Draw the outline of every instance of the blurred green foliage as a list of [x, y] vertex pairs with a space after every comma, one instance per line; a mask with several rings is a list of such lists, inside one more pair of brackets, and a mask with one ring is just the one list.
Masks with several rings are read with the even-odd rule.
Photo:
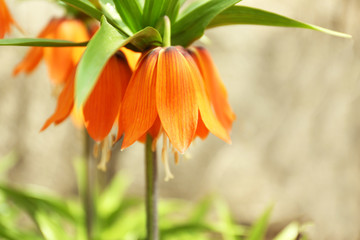
[[[78, 179], [79, 197], [66, 198], [38, 189], [22, 189], [11, 186], [7, 183], [5, 177], [8, 171], [16, 163], [16, 154], [11, 153], [0, 160], [0, 211], [0, 239], [11, 240], [87, 240], [87, 229], [84, 201], [86, 168], [83, 160], [77, 160], [75, 166]], [[220, 197], [210, 196], [195, 204], [176, 199], [168, 200], [161, 200], [159, 204], [160, 234], [162, 240], [209, 240], [213, 239], [236, 240], [261, 240], [265, 238], [272, 207], [267, 208], [263, 215], [257, 220], [253, 226], [244, 226], [236, 223], [227, 204]], [[129, 184], [128, 179], [120, 172], [103, 191], [97, 191], [94, 197], [95, 207], [93, 227], [93, 240], [138, 240], [145, 239], [145, 211], [142, 199], [129, 197], [125, 194]], [[296, 222], [292, 222], [273, 239], [278, 240], [307, 240], [302, 233], [304, 226]]]

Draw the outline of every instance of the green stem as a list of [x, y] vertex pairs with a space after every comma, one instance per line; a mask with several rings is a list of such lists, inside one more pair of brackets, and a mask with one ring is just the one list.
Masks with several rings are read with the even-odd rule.
[[171, 24], [170, 20], [168, 16], [164, 16], [164, 28], [163, 45], [164, 47], [168, 47], [171, 46]]
[[146, 212], [147, 234], [147, 240], [158, 240], [159, 238], [158, 224], [157, 201], [158, 194], [157, 187], [157, 170], [156, 151], [152, 151], [152, 144], [153, 140], [152, 140], [151, 136], [147, 135], [145, 151], [145, 169], [146, 191]]
[[84, 202], [85, 220], [86, 228], [87, 240], [93, 240], [93, 231], [95, 215], [95, 210], [94, 189], [93, 187], [95, 183], [96, 168], [95, 163], [91, 157], [90, 148], [90, 138], [86, 130], [83, 130], [84, 134], [84, 158], [86, 162], [85, 166], [86, 168], [85, 175], [86, 173], [85, 179], [85, 183], [86, 183], [85, 187]]

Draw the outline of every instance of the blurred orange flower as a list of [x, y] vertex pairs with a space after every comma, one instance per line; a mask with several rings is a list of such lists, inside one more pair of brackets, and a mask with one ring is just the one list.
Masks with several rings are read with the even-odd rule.
[[10, 28], [11, 24], [15, 24], [15, 22], [12, 17], [8, 9], [4, 0], [0, 0], [0, 39], [4, 37], [6, 33], [10, 32], [11, 29]]
[[[30, 73], [36, 68], [42, 59], [44, 59], [48, 68], [50, 78], [54, 84], [60, 84], [65, 83], [71, 73], [72, 73], [80, 59], [86, 47], [32, 47], [23, 60], [15, 67], [13, 74], [16, 75], [21, 72]], [[90, 35], [85, 25], [82, 21], [75, 19], [61, 18], [59, 19], [52, 19], [44, 29], [38, 36], [39, 38], [58, 39], [79, 42], [89, 41]]]
[[[156, 139], [161, 132], [166, 139], [168, 138], [175, 149], [183, 154], [197, 135], [203, 138], [207, 136], [208, 131], [212, 133], [221, 139], [229, 143], [231, 142], [229, 135], [231, 123], [222, 119], [223, 115], [227, 116], [228, 110], [224, 113], [220, 110], [216, 115], [212, 109], [218, 108], [217, 104], [218, 99], [223, 102], [227, 102], [225, 92], [217, 93], [212, 87], [223, 86], [217, 77], [204, 80], [204, 78], [209, 78], [209, 74], [215, 72], [212, 65], [207, 65], [205, 69], [198, 67], [192, 56], [183, 48], [179, 46], [178, 47], [156, 48], [144, 54], [140, 60], [134, 73], [130, 81], [124, 97], [120, 116], [118, 136], [124, 134], [122, 149], [124, 149], [143, 137], [144, 134], [149, 134]], [[208, 60], [201, 57], [202, 64], [209, 64]], [[229, 116], [233, 121], [234, 115]]]

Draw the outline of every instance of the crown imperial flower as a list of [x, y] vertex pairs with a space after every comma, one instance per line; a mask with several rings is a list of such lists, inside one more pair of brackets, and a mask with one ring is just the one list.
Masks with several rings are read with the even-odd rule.
[[[191, 55], [182, 46], [162, 48], [158, 47], [145, 53], [140, 60], [126, 90], [121, 111], [121, 121], [119, 121], [119, 135], [124, 134], [123, 149], [129, 146], [148, 132], [155, 139], [161, 132], [168, 138], [175, 149], [183, 154], [196, 136], [205, 137], [207, 130], [226, 142], [230, 143], [229, 130], [231, 126], [223, 124], [218, 118], [213, 109], [213, 104], [216, 100], [214, 96], [211, 101], [206, 89], [212, 87], [206, 87], [204, 79], [196, 63]], [[210, 82], [214, 80], [207, 80]]]

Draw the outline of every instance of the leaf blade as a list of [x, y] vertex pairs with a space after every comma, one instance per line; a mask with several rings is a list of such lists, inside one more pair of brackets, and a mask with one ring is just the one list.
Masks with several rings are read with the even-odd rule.
[[251, 228], [248, 237], [247, 236], [246, 240], [260, 240], [264, 239], [267, 229], [269, 220], [270, 218], [273, 207], [273, 205], [272, 205], [268, 207], [262, 215]]
[[130, 29], [133, 33], [134, 33], [140, 30], [142, 26], [141, 21], [142, 17], [142, 13], [139, 5], [137, 1], [131, 0], [114, 0], [115, 6], [123, 21]]
[[70, 41], [54, 39], [34, 38], [14, 38], [12, 39], [0, 39], [0, 46], [24, 46], [45, 47], [71, 47], [86, 46], [88, 42], [82, 42], [78, 43]]
[[309, 24], [292, 19], [278, 14], [255, 8], [244, 6], [232, 6], [221, 13], [214, 18], [209, 24], [206, 28], [210, 28], [227, 25], [243, 24], [262, 25], [268, 26], [289, 27], [302, 28], [314, 30], [318, 31], [335, 36], [346, 38], [351, 38], [350, 35], [323, 28], [315, 25]]
[[100, 21], [102, 15], [101, 11], [100, 11], [88, 1], [80, 0], [60, 0], [63, 2], [88, 15]]
[[181, 45], [186, 47], [199, 38], [203, 35], [206, 28], [213, 18], [226, 9], [230, 7], [241, 0], [210, 0], [200, 4], [186, 14], [181, 17], [172, 27], [172, 41], [173, 45]]

